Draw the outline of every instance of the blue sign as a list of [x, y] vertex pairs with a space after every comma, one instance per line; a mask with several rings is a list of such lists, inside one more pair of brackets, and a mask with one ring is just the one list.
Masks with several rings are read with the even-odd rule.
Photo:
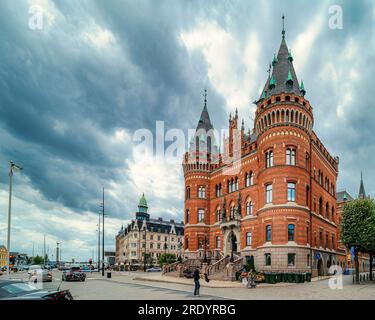
[[316, 260], [320, 260], [321, 256], [321, 254], [319, 252], [315, 254], [315, 256]]
[[354, 247], [351, 247], [350, 250], [351, 260], [353, 260], [355, 254], [354, 249]]

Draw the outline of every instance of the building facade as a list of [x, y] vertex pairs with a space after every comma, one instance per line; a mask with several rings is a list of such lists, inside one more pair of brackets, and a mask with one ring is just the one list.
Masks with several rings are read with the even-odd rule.
[[150, 218], [147, 202], [143, 194], [139, 202], [138, 209], [135, 219], [130, 222], [125, 228], [122, 227], [116, 238], [116, 243], [115, 264], [119, 269], [140, 268], [144, 266], [146, 256], [146, 264], [149, 265], [155, 264], [161, 254], [173, 254], [177, 257], [181, 257], [183, 253], [183, 242], [184, 226], [183, 222], [178, 223], [173, 220], [165, 221], [161, 218], [155, 219]]
[[189, 259], [208, 257], [213, 262], [230, 255], [232, 261], [240, 258], [253, 261], [257, 271], [291, 271], [312, 271], [313, 275], [327, 274], [330, 265], [336, 264], [339, 259], [345, 259], [345, 253], [338, 249], [338, 226], [339, 220], [336, 201], [336, 182], [338, 174], [339, 158], [331, 155], [313, 130], [314, 122], [313, 108], [305, 96], [306, 92], [303, 82], [299, 84], [293, 65], [293, 57], [287, 46], [284, 29], [278, 54], [274, 56], [264, 88], [256, 103], [256, 109], [252, 131], [246, 131], [243, 119], [240, 127], [237, 110], [233, 116], [229, 115], [229, 135], [224, 137], [223, 150], [219, 151], [214, 135], [209, 133], [214, 129], [209, 116], [206, 97], [194, 139], [190, 143], [189, 151], [184, 155], [183, 166], [185, 185], [185, 257]]
[[4, 245], [0, 245], [0, 267], [6, 266], [8, 264], [7, 261], [7, 255], [8, 253], [6, 247]]

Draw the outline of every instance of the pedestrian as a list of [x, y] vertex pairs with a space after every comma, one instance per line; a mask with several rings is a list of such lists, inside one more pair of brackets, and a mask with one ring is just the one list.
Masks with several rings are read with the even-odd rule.
[[194, 296], [198, 295], [199, 297], [200, 281], [199, 283], [200, 279], [200, 272], [198, 267], [197, 267], [194, 272], [193, 277], [195, 285], [194, 294]]

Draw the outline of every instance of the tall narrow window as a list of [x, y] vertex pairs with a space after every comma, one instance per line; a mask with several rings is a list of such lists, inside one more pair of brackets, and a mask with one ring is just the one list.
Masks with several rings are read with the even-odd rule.
[[271, 266], [271, 255], [270, 253], [266, 253], [265, 256], [265, 265], [267, 266]]
[[286, 164], [289, 165], [295, 165], [296, 163], [296, 150], [293, 148], [287, 148], [286, 151]]
[[190, 219], [190, 210], [187, 209], [186, 212], [186, 223], [189, 223]]
[[247, 232], [246, 235], [246, 246], [247, 246], [251, 247], [252, 239], [252, 234], [251, 232]]
[[296, 183], [292, 182], [288, 182], [288, 201], [295, 201], [296, 185]]
[[216, 222], [219, 222], [220, 221], [221, 211], [219, 206], [216, 210]]
[[295, 225], [293, 224], [289, 224], [288, 227], [288, 241], [294, 241], [295, 227]]
[[205, 198], [205, 188], [204, 186], [200, 186], [198, 189], [198, 197], [201, 198]]
[[246, 215], [252, 215], [253, 213], [253, 205], [252, 201], [248, 201], [246, 204]]
[[272, 184], [268, 184], [267, 186], [266, 184], [266, 203], [272, 203]]
[[190, 199], [190, 187], [187, 187], [186, 190], [185, 194], [186, 198], [186, 200]]
[[271, 150], [267, 152], [266, 153], [266, 168], [272, 167], [273, 165], [273, 151]]
[[333, 249], [335, 249], [335, 237], [333, 233], [331, 237], [331, 242], [332, 246], [330, 247]]
[[204, 209], [198, 209], [198, 221], [199, 223], [204, 222]]
[[309, 169], [309, 155], [306, 151], [305, 162], [306, 169]]
[[271, 241], [272, 237], [272, 232], [271, 225], [267, 225], [266, 228], [266, 240], [267, 242]]
[[216, 249], [220, 249], [221, 247], [221, 237], [220, 236], [216, 236]]
[[305, 197], [306, 201], [306, 206], [309, 206], [309, 199], [310, 195], [309, 191], [309, 187], [307, 184], [306, 189]]

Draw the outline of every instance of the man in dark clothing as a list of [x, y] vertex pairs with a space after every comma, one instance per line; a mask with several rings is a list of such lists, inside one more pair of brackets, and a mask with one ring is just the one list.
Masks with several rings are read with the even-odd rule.
[[193, 275], [195, 286], [194, 293], [195, 297], [197, 294], [199, 297], [200, 281], [199, 283], [200, 277], [200, 273], [198, 268], [196, 268]]

